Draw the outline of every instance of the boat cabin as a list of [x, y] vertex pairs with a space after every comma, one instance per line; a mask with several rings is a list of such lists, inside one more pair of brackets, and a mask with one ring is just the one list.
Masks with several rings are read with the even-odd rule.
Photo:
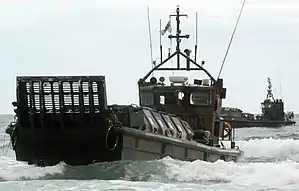
[[261, 103], [262, 109], [262, 118], [265, 120], [279, 120], [283, 121], [284, 119], [284, 104], [282, 100], [280, 99], [281, 100], [276, 99], [276, 100], [265, 99], [264, 102]]
[[[212, 126], [215, 117], [215, 113], [214, 113], [217, 109], [217, 89], [211, 83], [209, 79], [199, 80], [195, 79], [192, 84], [188, 84], [188, 77], [174, 76], [169, 76], [169, 84], [165, 84], [165, 77], [160, 77], [158, 82], [155, 77], [150, 78], [150, 83], [143, 84], [139, 87], [140, 95], [140, 105], [143, 106], [152, 108], [169, 113], [171, 113], [179, 116], [190, 124], [194, 130], [201, 129], [211, 131]], [[223, 89], [222, 93], [219, 98], [221, 99], [225, 98], [225, 89]]]
[[[149, 83], [140, 83], [139, 88], [140, 106], [149, 107], [161, 111], [180, 116], [184, 120], [188, 122], [192, 129], [196, 132], [196, 130], [202, 130], [209, 131], [212, 135], [214, 134], [219, 137], [217, 129], [215, 130], [216, 113], [218, 106], [218, 99], [224, 99], [226, 95], [226, 89], [224, 88], [219, 91], [219, 87], [222, 87], [222, 79], [218, 80], [218, 83], [211, 83], [211, 80], [206, 79], [200, 80], [195, 79], [192, 84], [188, 84], [188, 77], [178, 76], [170, 76], [168, 85], [165, 82], [165, 77], [160, 77], [158, 82], [156, 78], [152, 77]], [[215, 134], [216, 130], [218, 134]]]
[[237, 108], [225, 107], [221, 107], [219, 114], [222, 117], [228, 119], [241, 119], [243, 116], [243, 111], [241, 109]]

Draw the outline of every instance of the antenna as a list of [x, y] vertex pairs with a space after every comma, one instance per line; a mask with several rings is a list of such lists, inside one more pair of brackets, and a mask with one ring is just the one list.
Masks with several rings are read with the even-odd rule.
[[[185, 16], [183, 17], [187, 17], [187, 14], [180, 14], [180, 10], [178, 5], [176, 9], [176, 14], [170, 15], [170, 17], [175, 17], [176, 21], [176, 34], [174, 35], [171, 34], [167, 37], [170, 39], [176, 39], [176, 51], [168, 56], [165, 60], [163, 60], [158, 64], [151, 70], [142, 78], [140, 79], [138, 83], [140, 84], [144, 83], [147, 78], [155, 71], [160, 70], [170, 70], [174, 71], [183, 70], [187, 71], [194, 70], [200, 70], [204, 72], [211, 80], [214, 84], [216, 82], [215, 78], [204, 68], [200, 65], [196, 63], [193, 59], [190, 58], [190, 52], [192, 52], [188, 49], [184, 49], [184, 54], [180, 49], [181, 38], [182, 39], [187, 39], [191, 36], [189, 35], [181, 35], [180, 24], [180, 17]], [[162, 64], [163, 65], [170, 60], [177, 55], [177, 67], [171, 67], [173, 68], [166, 67], [162, 67]], [[164, 29], [165, 30], [161, 30], [162, 35], [164, 35], [167, 30], [171, 29], [171, 21], [170, 19]], [[184, 57], [186, 60], [186, 67], [180, 67], [180, 56]], [[196, 66], [196, 68], [192, 68], [190, 67], [190, 63], [191, 63]]]
[[[180, 51], [180, 46], [181, 38], [186, 38], [188, 39], [190, 35], [180, 35], [181, 32], [180, 27], [180, 19], [178, 19], [182, 16], [187, 17], [189, 16], [186, 14], [180, 14], [179, 7], [177, 4], [176, 14], [174, 15], [170, 15], [170, 17], [176, 17], [176, 35], [169, 35], [170, 40], [172, 38], [176, 38], [177, 46], [176, 44], [176, 49], [177, 53], [181, 52]], [[181, 54], [177, 54], [177, 68], [180, 69], [180, 55]]]
[[159, 38], [160, 42], [160, 62], [161, 64], [163, 60], [162, 53], [162, 21], [160, 18], [160, 24], [159, 22], [160, 28], [159, 34], [160, 40]]
[[281, 79], [281, 73], [279, 71], [279, 78], [280, 90], [280, 94], [281, 100], [283, 98], [282, 94], [282, 90]]
[[197, 28], [198, 24], [198, 12], [196, 12], [196, 35], [195, 50], [195, 56], [194, 60], [196, 63], [197, 53], [197, 49], [198, 35], [198, 26]]
[[147, 12], [148, 18], [148, 22], [149, 36], [149, 43], [150, 47], [151, 61], [152, 68], [154, 68], [155, 63], [153, 62], [153, 58], [152, 45], [151, 30], [150, 21], [149, 8], [147, 5]]
[[243, 10], [246, 0], [244, 0], [238, 16], [237, 21], [232, 34], [230, 41], [225, 54], [220, 70], [218, 75], [217, 79], [219, 79], [221, 73], [225, 62], [227, 56], [232, 42], [233, 38], [235, 34], [235, 32], [237, 28], [241, 15], [243, 11]]

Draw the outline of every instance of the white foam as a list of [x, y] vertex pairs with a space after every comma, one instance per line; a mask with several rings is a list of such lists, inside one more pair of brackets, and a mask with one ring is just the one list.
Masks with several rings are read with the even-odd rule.
[[288, 139], [284, 139], [286, 140], [267, 138], [269, 139], [254, 139], [247, 141], [237, 141], [236, 144], [237, 145], [244, 151], [244, 156], [247, 157], [274, 157], [278, 159], [280, 159], [287, 158], [296, 160], [296, 156], [298, 160], [299, 152], [299, 140]]
[[297, 163], [284, 161], [279, 163], [250, 163], [246, 164], [242, 163], [235, 163], [231, 162], [227, 163], [223, 161], [218, 161], [214, 163], [210, 163], [198, 160], [193, 162], [187, 162], [174, 160], [168, 157], [163, 159], [163, 163], [167, 166], [167, 175], [169, 179], [173, 179], [179, 181], [216, 181], [225, 184], [227, 184], [232, 187], [239, 187], [247, 185], [256, 185], [259, 187], [272, 188], [270, 187], [279, 188], [285, 188], [289, 186], [292, 186], [298, 182], [299, 182], [299, 164]]
[[64, 168], [62, 164], [60, 164], [55, 166], [45, 167], [37, 167], [30, 165], [28, 165], [22, 162], [15, 161], [15, 159], [10, 157], [2, 156], [0, 158], [0, 178], [4, 179], [5, 180], [16, 180], [31, 179], [35, 179], [43, 177], [49, 174], [58, 174], [62, 173]]

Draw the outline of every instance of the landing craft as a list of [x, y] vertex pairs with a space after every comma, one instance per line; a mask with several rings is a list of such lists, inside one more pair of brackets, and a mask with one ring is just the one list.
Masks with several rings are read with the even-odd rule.
[[223, 117], [225, 121], [229, 122], [234, 128], [255, 127], [262, 127], [277, 128], [285, 126], [295, 125], [296, 121], [294, 119], [294, 113], [291, 111], [285, 112], [284, 107], [284, 103], [282, 99], [275, 99], [272, 91], [272, 87], [271, 80], [269, 77], [267, 81], [268, 82], [268, 86], [266, 98], [261, 104], [262, 114], [256, 116], [251, 113], [246, 113], [241, 110], [237, 108], [223, 107], [220, 109], [219, 116]]
[[[176, 18], [177, 29], [175, 35], [169, 35], [168, 38], [176, 40], [176, 51], [163, 60], [161, 55], [161, 62], [138, 81], [139, 95], [139, 106], [131, 105], [107, 105], [106, 85], [105, 76], [21, 76], [17, 77], [17, 101], [12, 104], [16, 107], [15, 121], [10, 124], [6, 131], [10, 136], [17, 161], [24, 161], [41, 166], [54, 165], [62, 161], [71, 165], [86, 165], [98, 162], [106, 162], [124, 160], [152, 160], [169, 156], [175, 159], [191, 161], [198, 160], [213, 162], [219, 159], [227, 161], [235, 161], [244, 153], [234, 143], [234, 130], [216, 115], [219, 107], [218, 101], [226, 98], [226, 90], [223, 86], [223, 80], [214, 78], [211, 74], [194, 60], [190, 58], [190, 50], [181, 51], [180, 44], [182, 39], [188, 39], [190, 35], [181, 35], [180, 24], [180, 17], [184, 16], [177, 7], [176, 14], [170, 16]], [[171, 76], [167, 84], [165, 77], [156, 78], [152, 77], [148, 80], [149, 76], [155, 71], [203, 71], [209, 79], [196, 79], [192, 82], [188, 77]], [[169, 68], [161, 67], [167, 62], [177, 56], [177, 67]], [[231, 142], [230, 148], [224, 148], [222, 142], [226, 139]], [[186, 59], [186, 66], [181, 67], [180, 57]]]

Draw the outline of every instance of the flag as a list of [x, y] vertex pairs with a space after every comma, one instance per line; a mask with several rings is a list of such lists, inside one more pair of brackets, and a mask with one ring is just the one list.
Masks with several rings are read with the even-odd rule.
[[165, 27], [161, 32], [162, 36], [163, 35], [168, 31], [170, 34], [172, 30], [171, 25], [171, 20], [169, 20]]

